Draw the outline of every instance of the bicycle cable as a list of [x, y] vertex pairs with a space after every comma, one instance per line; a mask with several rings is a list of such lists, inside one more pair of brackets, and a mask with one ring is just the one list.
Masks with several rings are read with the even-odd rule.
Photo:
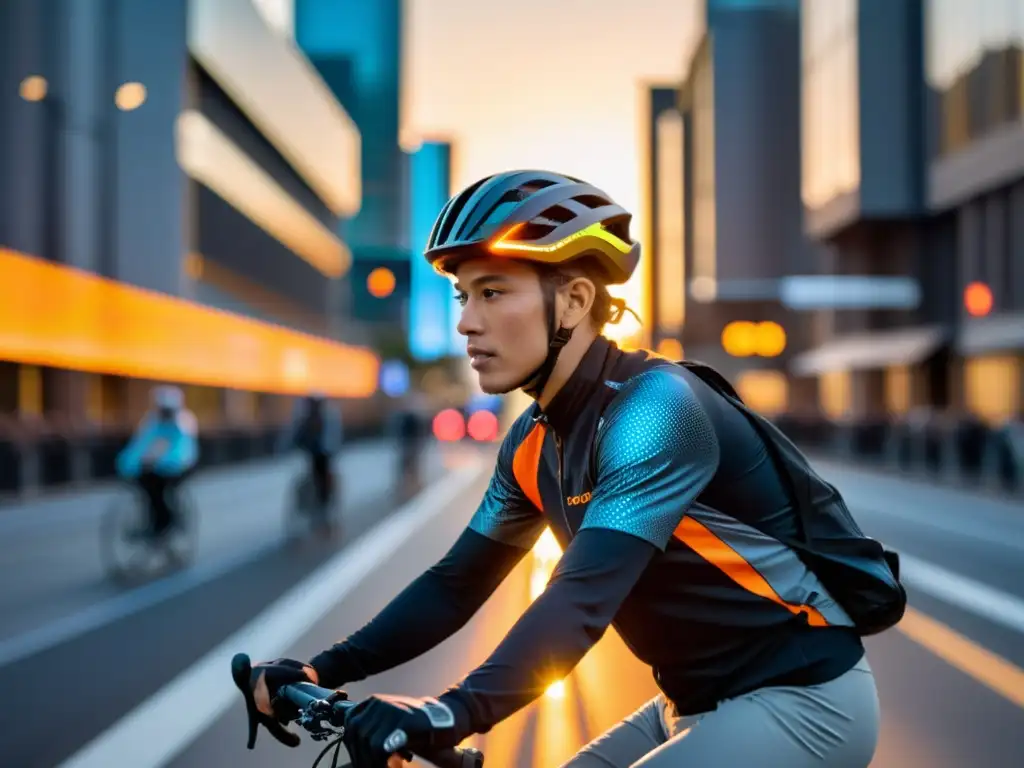
[[328, 743], [318, 756], [313, 764], [312, 768], [318, 768], [321, 761], [334, 746], [335, 751], [330, 768], [351, 768], [351, 763], [347, 763], [339, 766], [338, 761], [343, 740], [343, 736], [338, 736], [335, 740]]

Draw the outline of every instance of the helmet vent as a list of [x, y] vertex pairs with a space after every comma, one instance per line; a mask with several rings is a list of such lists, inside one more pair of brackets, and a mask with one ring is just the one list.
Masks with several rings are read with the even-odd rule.
[[547, 209], [539, 215], [541, 217], [559, 223], [566, 223], [573, 220], [576, 216], [574, 212], [560, 205], [557, 205]]
[[629, 226], [629, 221], [623, 218], [605, 221], [602, 225], [607, 231], [627, 243], [630, 243]]
[[609, 205], [609, 201], [606, 199], [596, 195], [581, 195], [573, 198], [577, 202], [581, 203], [591, 209], [596, 209]]

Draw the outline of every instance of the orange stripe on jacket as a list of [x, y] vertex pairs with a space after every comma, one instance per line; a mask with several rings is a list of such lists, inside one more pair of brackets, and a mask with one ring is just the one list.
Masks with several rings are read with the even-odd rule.
[[820, 627], [829, 626], [828, 621], [816, 608], [806, 605], [793, 605], [783, 600], [765, 578], [739, 553], [704, 525], [687, 515], [675, 530], [674, 535], [707, 561], [718, 568], [742, 588], [758, 596], [772, 601], [795, 614], [806, 613], [809, 625]]
[[537, 423], [525, 439], [516, 450], [513, 460], [513, 473], [522, 491], [527, 497], [539, 510], [544, 511], [538, 487], [538, 471], [545, 434], [544, 424]]

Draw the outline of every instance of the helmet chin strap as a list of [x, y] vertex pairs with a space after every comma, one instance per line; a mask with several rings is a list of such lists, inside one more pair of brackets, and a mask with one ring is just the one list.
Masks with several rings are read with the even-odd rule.
[[560, 323], [555, 316], [555, 287], [550, 284], [545, 284], [544, 293], [547, 317], [548, 339], [548, 350], [545, 360], [516, 385], [508, 390], [521, 389], [535, 400], [539, 399], [550, 377], [562, 349], [572, 337], [573, 329], [562, 327]]

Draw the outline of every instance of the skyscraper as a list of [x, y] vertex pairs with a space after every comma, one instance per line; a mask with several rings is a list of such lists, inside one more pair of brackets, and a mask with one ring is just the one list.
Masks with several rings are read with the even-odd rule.
[[402, 0], [295, 0], [295, 37], [297, 42], [359, 127], [362, 139], [363, 202], [359, 214], [346, 226], [346, 235], [357, 259], [369, 248], [407, 248], [407, 216], [404, 202], [402, 156], [399, 144], [402, 44]]

